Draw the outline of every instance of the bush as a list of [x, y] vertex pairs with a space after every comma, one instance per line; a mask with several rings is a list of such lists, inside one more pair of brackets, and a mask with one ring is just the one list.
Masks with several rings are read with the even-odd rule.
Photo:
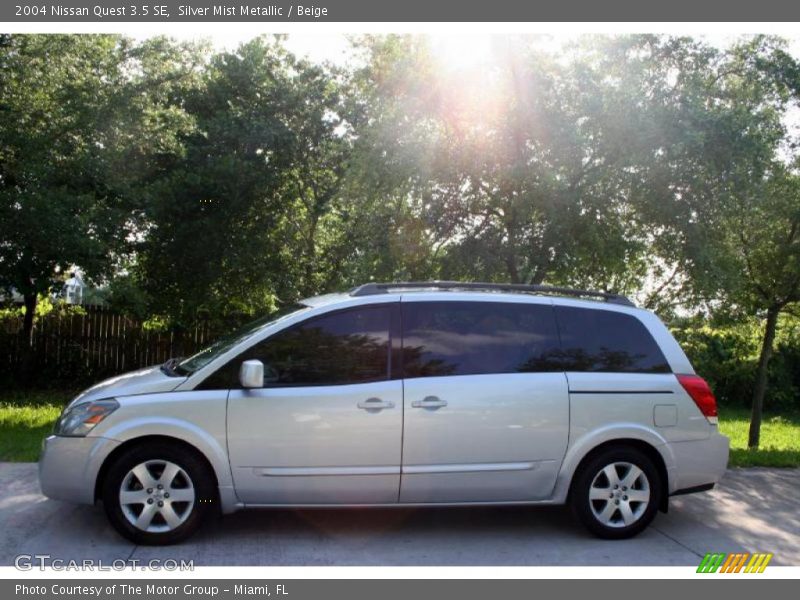
[[[707, 379], [722, 406], [749, 408], [751, 404], [763, 333], [763, 322], [753, 319], [742, 323], [722, 324], [694, 320], [674, 325], [672, 332], [687, 354], [698, 374]], [[773, 354], [769, 367], [768, 389], [765, 399], [765, 409], [774, 411], [800, 408], [800, 320], [791, 316], [784, 316], [779, 320], [778, 333]]]

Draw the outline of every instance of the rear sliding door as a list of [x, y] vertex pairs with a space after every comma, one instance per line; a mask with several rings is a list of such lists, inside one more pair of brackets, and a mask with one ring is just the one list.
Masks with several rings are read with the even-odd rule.
[[551, 493], [568, 442], [569, 404], [567, 381], [558, 361], [559, 346], [552, 305], [546, 300], [541, 304], [514, 300], [491, 302], [451, 301], [446, 293], [434, 301], [430, 296], [404, 296], [402, 302], [404, 401], [404, 424], [400, 502], [455, 502], [520, 501], [547, 498]]

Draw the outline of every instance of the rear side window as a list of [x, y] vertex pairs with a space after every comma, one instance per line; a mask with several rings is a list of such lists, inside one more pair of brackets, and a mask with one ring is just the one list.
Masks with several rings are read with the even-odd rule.
[[559, 353], [558, 336], [551, 305], [485, 302], [446, 302], [410, 302], [402, 304], [403, 346], [402, 352], [404, 377], [421, 377], [547, 371], [560, 370], [560, 365], [552, 360], [553, 353]]
[[606, 310], [556, 306], [555, 310], [562, 347], [560, 359], [563, 371], [653, 373], [669, 373], [671, 370], [666, 359], [650, 333], [641, 321], [632, 315]]
[[310, 386], [337, 385], [380, 381], [389, 379], [390, 333], [391, 306], [380, 305], [345, 310], [311, 319], [275, 334], [232, 360], [204, 381], [198, 389], [238, 388], [238, 370], [243, 360], [258, 359], [265, 365], [265, 386]]

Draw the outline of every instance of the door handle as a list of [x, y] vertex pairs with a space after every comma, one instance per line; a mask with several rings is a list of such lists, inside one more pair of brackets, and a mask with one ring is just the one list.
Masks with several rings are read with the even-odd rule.
[[447, 401], [441, 399], [435, 396], [427, 396], [422, 400], [412, 401], [411, 405], [415, 408], [439, 408], [447, 406]]
[[369, 398], [368, 400], [357, 402], [357, 407], [369, 411], [376, 412], [381, 410], [395, 407], [395, 403], [392, 401], [384, 401], [379, 398]]

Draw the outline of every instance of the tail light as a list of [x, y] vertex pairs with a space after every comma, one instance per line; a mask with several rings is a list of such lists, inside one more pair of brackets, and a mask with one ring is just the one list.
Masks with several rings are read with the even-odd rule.
[[714, 395], [706, 381], [702, 378], [696, 375], [690, 375], [680, 374], [676, 376], [682, 386], [690, 396], [709, 423], [716, 425], [718, 421], [717, 403]]

